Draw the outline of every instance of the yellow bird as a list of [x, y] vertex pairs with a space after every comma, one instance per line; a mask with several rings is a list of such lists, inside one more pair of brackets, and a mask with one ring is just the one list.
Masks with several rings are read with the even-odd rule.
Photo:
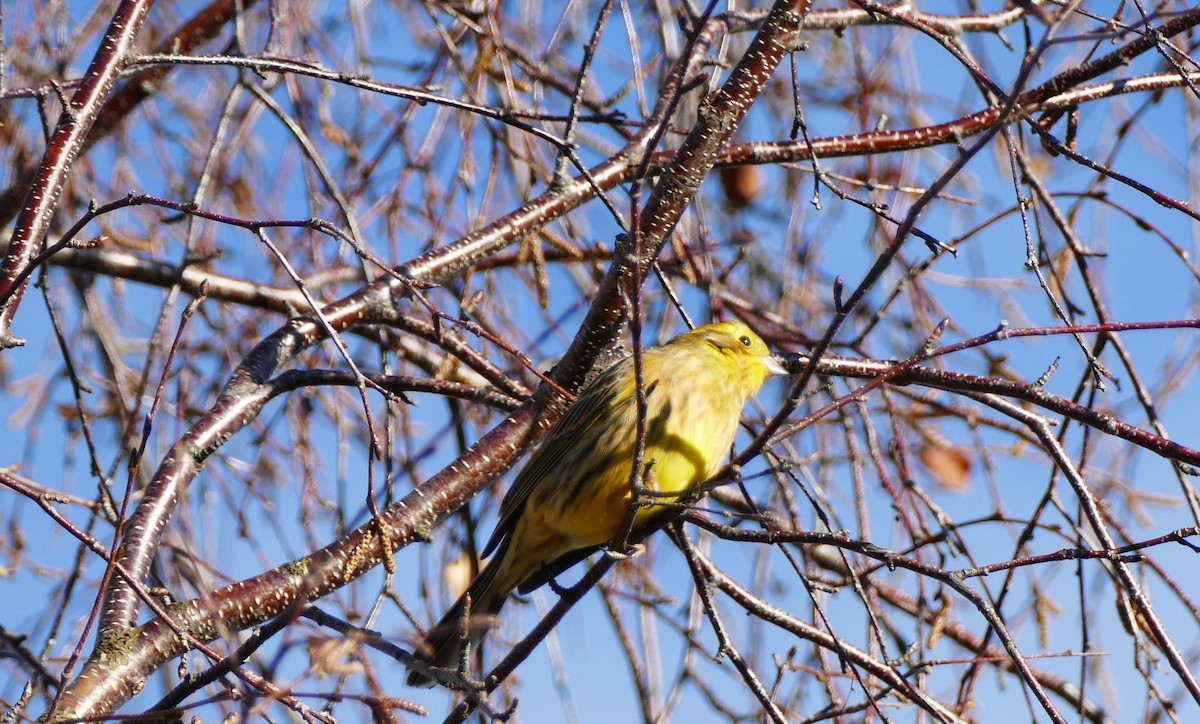
[[[631, 467], [636, 445], [637, 409], [633, 357], [613, 365], [590, 384], [532, 455], [501, 505], [497, 527], [483, 549], [483, 556], [495, 553], [467, 590], [431, 630], [415, 654], [436, 667], [456, 667], [460, 649], [459, 631], [468, 595], [471, 603], [470, 640], [478, 642], [513, 589], [525, 592], [544, 583], [548, 575], [579, 559], [579, 553], [607, 543], [619, 534], [629, 512]], [[700, 327], [643, 352], [643, 378], [647, 401], [645, 463], [650, 466], [645, 485], [664, 493], [685, 492], [708, 481], [726, 462], [744, 405], [770, 375], [788, 373], [760, 338], [743, 323], [727, 322]], [[646, 505], [636, 513], [635, 528], [666, 511], [663, 505]], [[431, 686], [433, 679], [411, 670], [408, 685]], [[676, 498], [653, 498], [668, 504]]]

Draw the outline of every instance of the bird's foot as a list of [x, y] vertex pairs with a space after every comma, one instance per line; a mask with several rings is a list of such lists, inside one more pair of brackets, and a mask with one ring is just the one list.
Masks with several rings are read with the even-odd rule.
[[606, 551], [606, 555], [616, 560], [626, 560], [634, 558], [644, 553], [647, 548], [643, 543], [626, 545], [624, 549], [619, 551], [610, 549]]

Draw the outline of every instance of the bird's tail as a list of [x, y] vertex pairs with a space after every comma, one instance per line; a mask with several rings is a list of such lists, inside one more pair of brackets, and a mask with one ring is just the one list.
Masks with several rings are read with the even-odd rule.
[[[462, 645], [462, 633], [464, 629], [464, 614], [469, 596], [471, 609], [469, 619], [465, 623], [466, 638], [472, 645], [476, 644], [493, 624], [508, 595], [510, 587], [497, 586], [499, 573], [503, 566], [507, 544], [507, 540], [471, 583], [468, 588], [449, 609], [434, 627], [430, 628], [421, 644], [414, 650], [414, 655], [433, 666], [443, 668], [453, 668], [457, 666]], [[436, 683], [434, 679], [415, 670], [410, 670], [407, 680], [408, 686], [431, 687]]]

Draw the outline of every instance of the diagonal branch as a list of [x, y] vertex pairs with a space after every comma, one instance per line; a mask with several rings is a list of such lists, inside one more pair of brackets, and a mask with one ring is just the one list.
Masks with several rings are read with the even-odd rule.
[[132, 49], [135, 39], [153, 0], [124, 0], [118, 7], [81, 84], [64, 109], [28, 190], [4, 259], [0, 264], [0, 350], [23, 345], [24, 341], [11, 335], [10, 327], [26, 285], [13, 282], [33, 260], [48, 228], [72, 165], [83, 146], [88, 134]]

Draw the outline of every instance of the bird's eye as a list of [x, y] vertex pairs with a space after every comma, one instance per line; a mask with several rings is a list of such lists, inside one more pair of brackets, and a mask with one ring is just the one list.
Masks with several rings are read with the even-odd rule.
[[752, 343], [748, 336], [741, 336], [740, 341], [745, 347], [750, 347]]

